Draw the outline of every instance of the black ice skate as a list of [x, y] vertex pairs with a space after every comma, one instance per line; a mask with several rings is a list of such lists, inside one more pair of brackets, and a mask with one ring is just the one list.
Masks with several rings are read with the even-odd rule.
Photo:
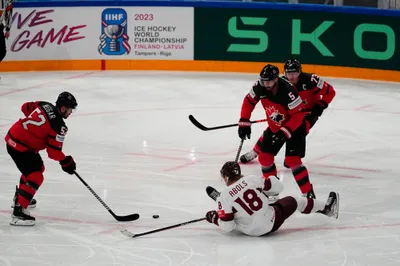
[[339, 211], [339, 194], [335, 192], [330, 192], [329, 196], [325, 205], [325, 207], [322, 211], [318, 211], [318, 212], [328, 216], [329, 217], [334, 217], [337, 219], [338, 219]]
[[241, 156], [240, 155], [240, 160], [242, 163], [246, 163], [255, 159], [256, 157], [257, 159], [258, 154], [253, 150], [250, 151], [246, 153]]
[[30, 213], [17, 202], [17, 197], [15, 197], [13, 213], [12, 214], [12, 220], [10, 223], [10, 225], [19, 226], [31, 226], [35, 225], [35, 218], [30, 215]]

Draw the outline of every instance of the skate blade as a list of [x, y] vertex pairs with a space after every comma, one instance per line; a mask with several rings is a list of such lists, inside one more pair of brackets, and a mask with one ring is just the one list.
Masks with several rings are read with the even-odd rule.
[[10, 221], [10, 225], [15, 226], [34, 226], [35, 224], [35, 220], [22, 220], [17, 218], [13, 218], [11, 222]]
[[337, 220], [339, 216], [339, 193], [336, 193], [335, 191], [336, 197], [336, 201], [333, 208], [333, 215]]
[[329, 212], [326, 215], [329, 217], [335, 217], [333, 218], [338, 219], [339, 213], [339, 194], [335, 192], [334, 192], [336, 196], [335, 202], [333, 203], [331, 208]]

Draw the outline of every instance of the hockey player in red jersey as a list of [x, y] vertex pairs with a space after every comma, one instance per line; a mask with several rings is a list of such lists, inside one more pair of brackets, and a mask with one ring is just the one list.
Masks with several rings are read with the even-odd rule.
[[271, 176], [266, 179], [259, 176], [242, 176], [239, 164], [235, 162], [226, 162], [221, 169], [220, 172], [226, 186], [220, 193], [216, 200], [218, 205], [217, 209], [207, 212], [206, 217], [207, 221], [216, 225], [223, 230], [227, 232], [235, 230], [251, 236], [261, 236], [277, 230], [281, 227], [285, 220], [289, 218], [297, 210], [304, 214], [319, 213], [331, 217], [338, 218], [339, 212], [339, 194], [335, 192], [330, 192], [326, 202], [321, 201], [309, 198], [288, 196], [281, 199], [270, 205], [268, 196], [280, 193], [283, 189], [283, 184], [278, 180], [276, 176]]
[[315, 194], [311, 183], [310, 182], [307, 168], [302, 164], [302, 159], [305, 155], [306, 145], [306, 138], [305, 107], [300, 96], [292, 84], [279, 76], [279, 69], [275, 66], [268, 64], [261, 71], [259, 80], [255, 83], [250, 91], [243, 100], [238, 132], [240, 138], [245, 139], [246, 137], [250, 139], [251, 129], [250, 117], [257, 103], [261, 101], [266, 113], [269, 127], [264, 132], [263, 136], [259, 141], [259, 160], [264, 178], [277, 175], [277, 171], [274, 158], [286, 142], [285, 165], [290, 168], [299, 186], [302, 193], [309, 198], [315, 198]]
[[[332, 101], [336, 94], [334, 88], [328, 83], [315, 74], [302, 72], [301, 64], [297, 59], [286, 60], [284, 67], [285, 75], [283, 78], [293, 84], [302, 99], [305, 106], [305, 110], [309, 112], [306, 116], [306, 123], [307, 133], [315, 124], [324, 111]], [[262, 140], [263, 136], [261, 136], [251, 151], [244, 154], [240, 157], [241, 163], [246, 163], [255, 159], [258, 155], [260, 151], [260, 147], [259, 146]]]
[[[294, 85], [298, 93], [302, 99], [305, 106], [305, 110], [308, 112], [305, 117], [306, 123], [306, 130], [308, 135], [310, 129], [315, 125], [315, 124], [324, 111], [332, 101], [336, 94], [334, 88], [328, 83], [315, 74], [306, 73], [302, 71], [300, 62], [295, 59], [286, 61], [284, 66], [285, 74], [284, 78]], [[252, 150], [242, 155], [240, 159], [242, 163], [246, 163], [255, 159], [258, 155], [260, 151], [260, 143], [262, 142], [263, 134], [254, 146]]]
[[7, 151], [22, 174], [20, 178], [20, 182], [15, 193], [11, 225], [31, 226], [35, 224], [35, 218], [31, 216], [27, 209], [29, 206], [33, 207], [37, 203], [33, 198], [35, 194], [43, 182], [44, 179], [43, 174], [45, 168], [41, 157], [39, 151], [46, 149], [48, 157], [60, 163], [62, 170], [72, 175], [76, 169], [76, 165], [73, 158], [64, 154], [62, 150], [64, 140], [68, 129], [63, 120], [68, 118], [72, 112], [77, 106], [77, 102], [74, 96], [68, 92], [64, 92], [59, 95], [55, 105], [45, 101], [27, 102], [22, 105], [21, 110], [26, 118], [19, 119], [9, 130], [5, 138]]
[[306, 115], [306, 119], [307, 133], [315, 124], [324, 111], [329, 105], [335, 97], [336, 93], [333, 87], [329, 83], [325, 81], [317, 75], [312, 73], [308, 73], [302, 72], [302, 68], [300, 62], [295, 59], [286, 61], [284, 66], [285, 74], [284, 78], [294, 85], [299, 93], [299, 94], [302, 99], [306, 109], [310, 113]]

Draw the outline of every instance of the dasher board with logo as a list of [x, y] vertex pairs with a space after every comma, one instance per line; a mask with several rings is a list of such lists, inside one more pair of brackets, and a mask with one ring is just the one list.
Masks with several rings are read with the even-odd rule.
[[[11, 37], [7, 41], [8, 53], [6, 61], [31, 60], [57, 60], [104, 59], [108, 60], [117, 59], [130, 59], [193, 60], [194, 48], [194, 12], [192, 7], [62, 7], [47, 7], [43, 8], [15, 8], [14, 13], [15, 18], [13, 24]], [[182, 20], [186, 23], [178, 23]]]

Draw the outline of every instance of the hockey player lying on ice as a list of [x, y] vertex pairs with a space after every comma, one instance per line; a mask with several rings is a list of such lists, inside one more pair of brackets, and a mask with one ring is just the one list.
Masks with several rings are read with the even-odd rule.
[[221, 169], [221, 175], [227, 187], [223, 189], [217, 199], [218, 211], [212, 210], [206, 214], [207, 222], [215, 224], [228, 233], [234, 229], [250, 236], [261, 236], [275, 231], [297, 210], [304, 214], [317, 213], [332, 217], [338, 218], [339, 204], [339, 194], [335, 192], [330, 192], [328, 199], [325, 203], [311, 198], [287, 196], [270, 205], [269, 203], [268, 196], [275, 196], [283, 191], [283, 185], [276, 176], [271, 176], [267, 179], [257, 176], [242, 176], [239, 164], [235, 162], [226, 162]]

